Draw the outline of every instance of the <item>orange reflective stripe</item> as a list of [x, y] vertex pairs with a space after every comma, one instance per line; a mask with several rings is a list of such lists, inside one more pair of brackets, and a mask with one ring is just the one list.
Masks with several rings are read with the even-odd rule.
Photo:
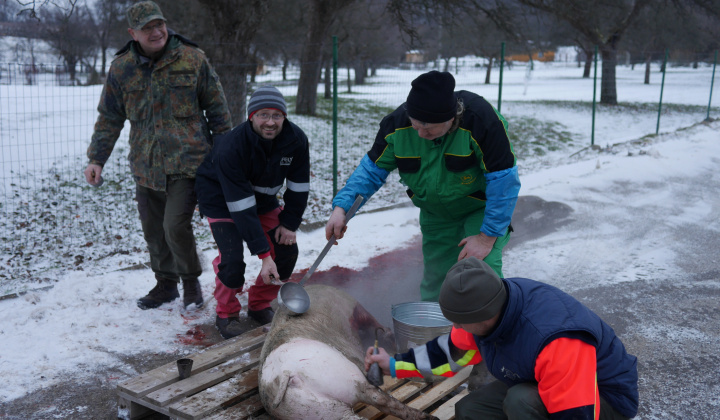
[[596, 364], [596, 352], [593, 346], [577, 339], [563, 337], [552, 341], [541, 351], [536, 361], [535, 376], [538, 383], [538, 390], [541, 398], [550, 414], [583, 406], [594, 406], [594, 411], [597, 419], [599, 415], [599, 391], [597, 387]]
[[453, 345], [459, 349], [464, 350], [479, 350], [472, 334], [462, 329], [457, 328], [453, 327], [451, 331], [451, 340]]

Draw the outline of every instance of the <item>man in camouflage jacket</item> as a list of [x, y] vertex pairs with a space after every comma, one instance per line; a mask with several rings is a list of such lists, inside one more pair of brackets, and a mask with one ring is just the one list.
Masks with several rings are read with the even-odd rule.
[[136, 183], [136, 195], [141, 222], [157, 284], [147, 295], [136, 302], [141, 309], [155, 308], [178, 297], [178, 278], [183, 279], [184, 307], [194, 304], [199, 307], [204, 303], [198, 278], [202, 271], [196, 249], [191, 223], [197, 200], [194, 189], [196, 171], [211, 147], [212, 136], [229, 131], [233, 126], [221, 83], [202, 50], [195, 44], [167, 29], [161, 10], [152, 0], [134, 3], [128, 10], [129, 33], [134, 39], [120, 50], [111, 65], [98, 107], [99, 115], [88, 151], [89, 164], [84, 172], [87, 182], [97, 187], [102, 181], [102, 169], [112, 151], [126, 120], [130, 120], [130, 167]]

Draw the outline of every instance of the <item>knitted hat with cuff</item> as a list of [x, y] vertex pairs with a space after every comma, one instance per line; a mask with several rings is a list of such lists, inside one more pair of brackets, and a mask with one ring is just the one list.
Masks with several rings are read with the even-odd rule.
[[457, 99], [454, 91], [455, 87], [455, 80], [451, 73], [445, 72], [431, 71], [421, 75], [411, 82], [412, 88], [407, 98], [406, 105], [408, 115], [412, 118], [425, 123], [442, 123], [450, 120], [456, 116], [457, 104]]
[[500, 312], [507, 298], [507, 294], [503, 282], [487, 263], [474, 257], [469, 257], [454, 264], [447, 274], [441, 289], [439, 297], [439, 305], [444, 316], [453, 323], [462, 324], [476, 323], [488, 320]]
[[284, 98], [278, 89], [270, 85], [266, 85], [258, 88], [251, 96], [249, 100], [247, 109], [248, 113], [248, 118], [251, 118], [254, 113], [260, 109], [271, 108], [282, 112], [284, 116], [287, 116], [287, 106]]

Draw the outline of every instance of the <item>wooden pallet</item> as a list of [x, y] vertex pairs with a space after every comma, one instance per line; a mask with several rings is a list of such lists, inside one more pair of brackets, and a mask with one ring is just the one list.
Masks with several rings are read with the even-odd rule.
[[[174, 419], [198, 419], [211, 420], [261, 418], [269, 419], [260, 401], [257, 386], [257, 365], [266, 333], [259, 327], [240, 336], [222, 342], [189, 356], [193, 360], [192, 375], [187, 379], [179, 380], [176, 362], [169, 363], [124, 382], [118, 385], [118, 418], [129, 420], [139, 419], [158, 413], [166, 415]], [[450, 395], [465, 382], [472, 368], [466, 368], [454, 377], [433, 384], [395, 379], [386, 376], [383, 388], [395, 397], [413, 407], [424, 411]], [[433, 410], [433, 414], [442, 420], [454, 418], [454, 403], [468, 391], [464, 390]], [[396, 419], [383, 413], [373, 407], [360, 404], [353, 408], [359, 416], [369, 419]]]

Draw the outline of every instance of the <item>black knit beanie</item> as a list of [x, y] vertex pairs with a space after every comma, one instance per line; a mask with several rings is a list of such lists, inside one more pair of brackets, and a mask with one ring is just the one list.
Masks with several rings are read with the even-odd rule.
[[247, 109], [249, 118], [251, 117], [253, 113], [261, 109], [268, 108], [272, 108], [281, 111], [287, 117], [287, 106], [284, 98], [277, 88], [267, 85], [258, 88], [251, 96], [249, 100]]
[[485, 321], [497, 315], [501, 310], [507, 298], [507, 294], [503, 282], [487, 263], [474, 257], [461, 260], [454, 264], [447, 274], [439, 295], [439, 305], [444, 316], [453, 323], [462, 324], [467, 324]]
[[406, 104], [408, 115], [412, 118], [424, 123], [440, 123], [448, 121], [456, 116], [457, 102], [456, 96], [454, 91], [455, 87], [455, 80], [451, 73], [445, 72], [431, 71], [421, 75], [411, 82], [412, 87], [407, 99]]

